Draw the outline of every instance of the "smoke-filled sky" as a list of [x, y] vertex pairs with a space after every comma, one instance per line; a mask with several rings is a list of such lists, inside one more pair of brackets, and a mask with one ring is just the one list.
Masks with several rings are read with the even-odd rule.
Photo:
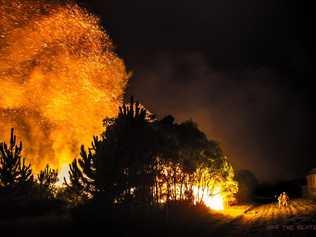
[[101, 17], [104, 27], [113, 39], [120, 56], [124, 58], [129, 70], [134, 73], [129, 85], [127, 96], [132, 95], [140, 99], [145, 106], [158, 115], [172, 114], [180, 121], [193, 118], [211, 139], [219, 141], [237, 169], [250, 169], [262, 180], [288, 179], [303, 176], [311, 167], [316, 165], [312, 150], [314, 115], [312, 111], [313, 88], [312, 81], [314, 74], [311, 61], [312, 55], [312, 29], [311, 8], [305, 1], [243, 0], [197, 0], [193, 1], [179, 0], [162, 0], [158, 1], [138, 0], [131, 1], [115, 0], [82, 0], [81, 4]]

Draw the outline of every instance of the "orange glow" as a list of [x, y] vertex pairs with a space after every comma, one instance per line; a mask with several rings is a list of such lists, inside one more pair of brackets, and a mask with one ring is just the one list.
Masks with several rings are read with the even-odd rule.
[[165, 164], [161, 167], [161, 174], [156, 180], [156, 187], [160, 187], [154, 189], [154, 193], [160, 203], [164, 203], [168, 200], [174, 201], [179, 200], [183, 200], [187, 198], [185, 194], [188, 193], [192, 193], [193, 203], [195, 204], [203, 204], [212, 210], [221, 211], [227, 208], [230, 201], [234, 201], [234, 194], [236, 194], [238, 190], [238, 184], [234, 179], [234, 172], [231, 166], [225, 161], [221, 171], [228, 172], [226, 177], [221, 176], [220, 171], [213, 173], [212, 174], [208, 168], [197, 168], [193, 174], [188, 174], [184, 172], [179, 165]]
[[105, 117], [113, 117], [117, 114], [128, 79], [123, 61], [114, 54], [111, 41], [100, 25], [98, 19], [74, 4], [54, 4], [43, 1], [27, 0], [0, 0], [0, 136], [1, 140], [8, 139], [10, 128], [14, 126], [18, 139], [23, 141], [24, 149], [24, 154], [32, 164], [35, 174], [47, 164], [59, 169], [60, 177], [66, 176], [68, 164], [78, 155], [80, 144], [89, 145], [93, 136], [103, 132], [102, 121]]
[[220, 186], [216, 186], [213, 190], [210, 190], [206, 188], [205, 189], [194, 186], [193, 189], [193, 195], [195, 199], [196, 199], [202, 195], [202, 197], [201, 202], [205, 205], [211, 209], [216, 210], [224, 210], [224, 205], [225, 201], [224, 200], [224, 196], [222, 195], [222, 191]]

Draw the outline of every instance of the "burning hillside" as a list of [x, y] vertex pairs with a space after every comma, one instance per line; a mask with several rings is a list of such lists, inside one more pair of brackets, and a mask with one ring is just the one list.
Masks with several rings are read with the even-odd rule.
[[0, 100], [0, 136], [6, 139], [11, 127], [15, 128], [18, 136], [25, 145], [24, 154], [32, 164], [33, 171], [37, 172], [47, 164], [62, 171], [78, 153], [81, 144], [89, 145], [93, 135], [102, 132], [102, 118], [116, 116], [127, 81], [127, 77], [124, 64], [113, 52], [112, 42], [99, 24], [99, 20], [75, 4], [58, 4], [47, 1], [23, 0], [0, 0], [0, 85], [1, 89]]
[[[93, 135], [103, 133], [102, 119], [112, 117], [109, 135], [101, 141], [108, 147], [101, 152], [117, 149], [118, 154], [124, 153], [125, 158], [120, 155], [111, 160], [130, 159], [127, 163], [123, 162], [114, 173], [110, 173], [104, 180], [109, 180], [123, 176], [123, 180], [132, 180], [130, 186], [120, 185], [121, 179], [112, 181], [113, 190], [122, 187], [117, 192], [121, 194], [113, 199], [114, 203], [123, 202], [131, 198], [139, 199], [144, 197], [143, 183], [134, 182], [133, 180], [145, 180], [140, 174], [148, 172], [152, 174], [152, 183], [148, 184], [149, 196], [159, 203], [188, 200], [196, 204], [202, 203], [213, 209], [222, 210], [239, 188], [234, 180], [234, 171], [215, 142], [210, 142], [194, 123], [189, 122], [178, 125], [168, 118], [159, 122], [153, 120], [146, 114], [143, 119], [144, 128], [152, 130], [135, 145], [135, 139], [129, 140], [130, 134], [143, 135], [139, 131], [123, 133], [118, 138], [110, 132], [121, 121], [131, 122], [131, 117], [139, 122], [140, 111], [147, 111], [138, 102], [123, 106], [123, 111], [118, 111], [128, 79], [123, 61], [115, 55], [111, 41], [100, 25], [98, 19], [73, 3], [66, 4], [32, 0], [0, 0], [0, 134], [1, 138], [7, 141], [9, 128], [15, 128], [18, 139], [24, 143], [23, 154], [31, 164], [35, 175], [47, 165], [59, 170], [60, 183], [65, 175], [69, 175], [72, 182], [86, 183], [79, 180], [88, 174], [73, 177], [74, 168], [78, 172], [85, 172], [87, 167], [91, 168], [90, 174], [108, 167], [108, 163], [98, 167], [89, 167], [97, 160], [82, 159], [80, 164], [86, 160], [86, 167], [77, 168], [77, 163], [73, 159], [85, 153], [80, 149], [80, 145], [90, 146]], [[151, 157], [143, 158], [151, 164], [141, 164], [133, 159], [152, 149]], [[105, 190], [110, 184], [101, 187], [88, 189], [88, 197], [93, 197], [95, 190]], [[157, 140], [152, 139], [159, 136], [164, 142], [160, 152], [156, 151]], [[97, 183], [95, 174], [84, 188], [90, 187], [93, 182]], [[111, 162], [110, 154], [102, 154], [107, 158], [104, 162]], [[126, 144], [133, 148], [131, 151], [127, 151]], [[3, 165], [11, 160], [3, 158]], [[137, 150], [137, 154], [133, 158], [133, 149]], [[67, 174], [70, 162], [72, 168]], [[81, 189], [76, 195], [84, 193]], [[117, 143], [117, 139], [122, 139], [121, 143]], [[117, 144], [125, 144], [118, 148]]]

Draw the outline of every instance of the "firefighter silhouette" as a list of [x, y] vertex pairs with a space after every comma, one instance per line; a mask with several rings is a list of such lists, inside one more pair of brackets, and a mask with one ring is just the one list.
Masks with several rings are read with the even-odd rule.
[[281, 207], [287, 207], [288, 205], [289, 199], [288, 195], [284, 192], [282, 192], [278, 197], [278, 206]]

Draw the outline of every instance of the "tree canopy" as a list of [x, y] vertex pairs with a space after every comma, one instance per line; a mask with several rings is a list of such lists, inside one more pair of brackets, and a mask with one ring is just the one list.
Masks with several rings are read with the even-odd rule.
[[226, 182], [225, 190], [235, 191], [236, 187], [233, 177], [233, 170], [220, 147], [215, 141], [209, 140], [205, 134], [198, 128], [197, 124], [190, 120], [182, 123], [176, 123], [174, 118], [170, 115], [158, 120], [137, 102], [131, 99], [130, 103], [121, 106], [117, 118], [108, 118], [104, 120], [105, 132], [99, 137], [95, 137], [89, 149], [81, 148], [80, 157], [72, 162], [69, 173], [69, 182], [66, 182], [68, 188], [83, 197], [83, 200], [93, 197], [106, 200], [109, 205], [130, 203], [151, 205], [173, 200], [188, 200], [192, 199], [193, 185], [212, 188], [217, 182]]

